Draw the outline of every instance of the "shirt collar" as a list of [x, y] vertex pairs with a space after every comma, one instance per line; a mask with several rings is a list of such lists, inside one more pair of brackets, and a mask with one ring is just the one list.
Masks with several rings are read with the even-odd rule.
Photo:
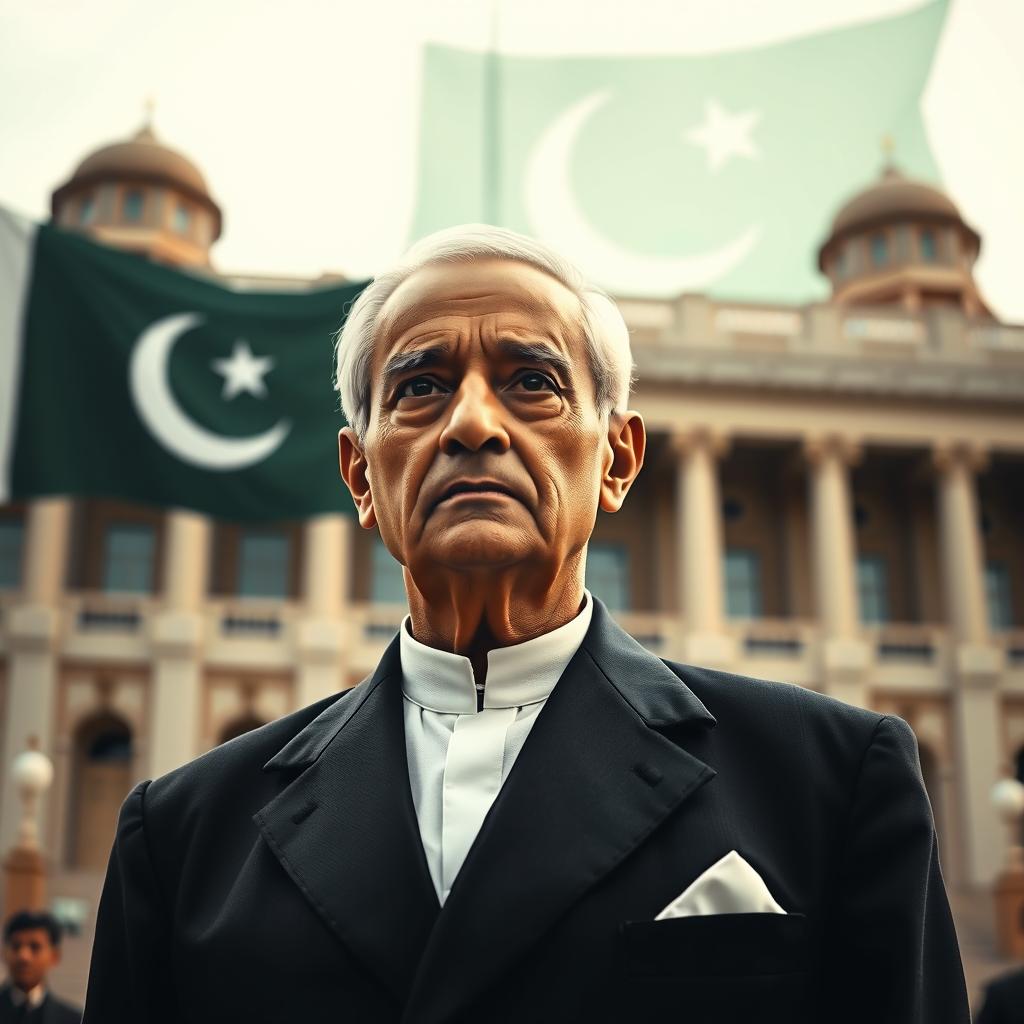
[[20, 1006], [27, 999], [30, 1007], [34, 1008], [38, 1007], [45, 997], [46, 993], [46, 989], [44, 984], [41, 982], [27, 993], [22, 990], [12, 983], [10, 987], [10, 993], [12, 1001], [15, 1006]]
[[[584, 589], [584, 606], [576, 616], [564, 625], [521, 643], [488, 651], [483, 709], [519, 707], [546, 699], [583, 641], [592, 617], [593, 603], [589, 590]], [[404, 696], [427, 709], [444, 713], [467, 714], [477, 712], [477, 699], [472, 663], [468, 657], [428, 646], [415, 639], [411, 630], [411, 616], [406, 615], [400, 629], [400, 650]]]

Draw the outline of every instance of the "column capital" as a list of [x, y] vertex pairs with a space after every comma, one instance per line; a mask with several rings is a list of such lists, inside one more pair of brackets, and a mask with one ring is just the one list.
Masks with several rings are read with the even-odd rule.
[[723, 430], [704, 425], [673, 429], [668, 435], [668, 449], [677, 456], [686, 456], [697, 450], [707, 451], [713, 458], [720, 458], [728, 452], [730, 445], [730, 438]]
[[862, 458], [863, 450], [860, 440], [836, 433], [807, 434], [803, 441], [803, 450], [804, 458], [815, 467], [828, 459], [836, 459], [844, 465], [849, 466], [856, 465]]
[[986, 448], [976, 442], [962, 441], [940, 441], [933, 446], [931, 454], [932, 467], [939, 473], [947, 473], [958, 467], [962, 467], [973, 473], [980, 472], [987, 468], [989, 460], [989, 454]]
[[190, 660], [197, 658], [202, 647], [204, 636], [204, 621], [200, 615], [186, 612], [166, 611], [154, 616], [151, 623], [151, 650], [154, 658]]
[[9, 641], [12, 651], [41, 653], [55, 651], [59, 642], [59, 627], [60, 617], [57, 609], [42, 605], [23, 605], [13, 607], [10, 612], [8, 622]]

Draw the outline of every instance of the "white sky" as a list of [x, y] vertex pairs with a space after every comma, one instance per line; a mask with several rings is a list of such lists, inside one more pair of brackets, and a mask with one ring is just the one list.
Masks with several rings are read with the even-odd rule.
[[[156, 97], [156, 133], [197, 162], [225, 213], [225, 233], [213, 251], [214, 262], [224, 272], [314, 275], [332, 269], [356, 276], [371, 275], [405, 248], [413, 205], [421, 44], [428, 39], [483, 49], [490, 39], [492, 3], [466, 0], [291, 0], [286, 4], [256, 0], [92, 0], [0, 0], [0, 202], [39, 219], [49, 216], [48, 197], [88, 151], [131, 134], [141, 122], [145, 97]], [[1024, 323], [1024, 3], [1019, 0], [954, 0], [925, 97], [925, 124], [947, 188], [984, 240], [976, 275], [991, 306], [1006, 320]], [[502, 50], [523, 53], [692, 53], [739, 49], [892, 14], [921, 5], [916, 0], [501, 0], [499, 30]]]

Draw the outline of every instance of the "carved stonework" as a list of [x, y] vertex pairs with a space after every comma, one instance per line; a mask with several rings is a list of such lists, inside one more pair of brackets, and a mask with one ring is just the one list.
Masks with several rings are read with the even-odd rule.
[[666, 438], [666, 448], [678, 457], [684, 458], [696, 451], [706, 451], [715, 459], [721, 458], [728, 452], [730, 445], [730, 438], [725, 432], [707, 425], [702, 425], [671, 432]]
[[861, 442], [847, 436], [835, 433], [808, 435], [804, 440], [804, 457], [812, 466], [817, 467], [831, 459], [835, 459], [845, 466], [856, 465], [862, 459], [863, 451]]
[[972, 473], [982, 472], [989, 464], [989, 453], [980, 445], [965, 441], [944, 441], [936, 444], [932, 450], [932, 463], [937, 472], [945, 474], [961, 467]]

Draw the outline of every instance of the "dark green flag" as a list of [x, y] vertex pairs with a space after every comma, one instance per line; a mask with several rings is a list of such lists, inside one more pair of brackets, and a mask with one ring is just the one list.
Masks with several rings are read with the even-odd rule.
[[[6, 317], [9, 339], [0, 342], [0, 355], [19, 384], [8, 392], [4, 472], [8, 500], [60, 494], [103, 496], [191, 509], [235, 520], [271, 520], [353, 509], [338, 470], [336, 434], [343, 423], [332, 381], [334, 335], [365, 281], [290, 293], [237, 290], [194, 274], [161, 266], [47, 225], [26, 228], [8, 214], [0, 217], [6, 236], [0, 274], [21, 315]], [[18, 236], [24, 244], [21, 287], [11, 257]]]

